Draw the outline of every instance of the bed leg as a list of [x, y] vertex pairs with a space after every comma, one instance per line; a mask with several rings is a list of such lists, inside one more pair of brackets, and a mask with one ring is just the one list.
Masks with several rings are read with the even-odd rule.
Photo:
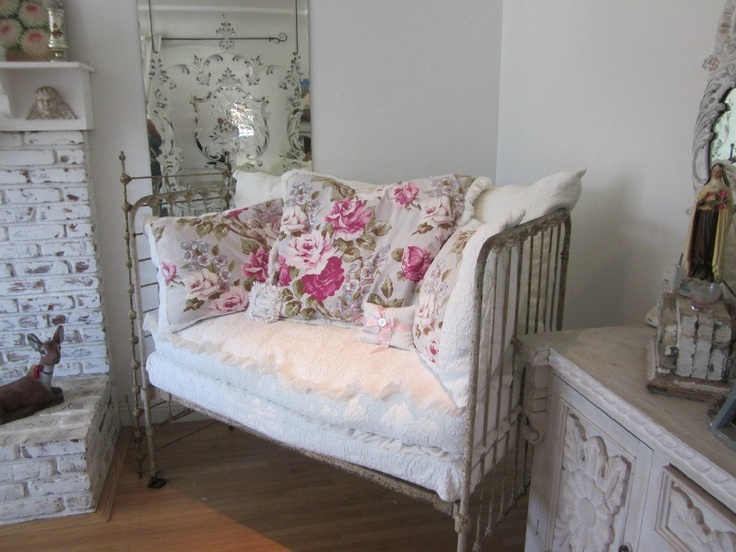
[[459, 513], [454, 513], [455, 521], [455, 530], [458, 536], [457, 543], [457, 552], [467, 552], [467, 544], [470, 531], [470, 518]]
[[161, 488], [166, 484], [167, 480], [156, 475], [152, 475], [149, 480], [147, 487], [153, 489], [157, 489]]

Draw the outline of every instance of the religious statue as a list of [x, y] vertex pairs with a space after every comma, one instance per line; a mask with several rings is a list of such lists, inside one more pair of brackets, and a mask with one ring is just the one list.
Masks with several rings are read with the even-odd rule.
[[723, 163], [717, 163], [712, 166], [709, 179], [697, 194], [691, 219], [685, 254], [685, 268], [689, 277], [713, 282], [723, 280], [724, 255], [726, 237], [730, 228], [734, 211], [734, 204], [732, 192]]
[[44, 86], [37, 89], [35, 93], [35, 101], [28, 114], [27, 119], [77, 119], [72, 111], [65, 103], [60, 93], [54, 88], [50, 86]]

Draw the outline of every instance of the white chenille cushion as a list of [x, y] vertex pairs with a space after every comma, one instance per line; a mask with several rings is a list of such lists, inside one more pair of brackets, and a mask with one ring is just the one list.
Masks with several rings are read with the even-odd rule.
[[469, 203], [460, 225], [474, 217], [483, 222], [491, 222], [500, 217], [505, 217], [508, 213], [517, 209], [524, 209], [526, 213], [523, 223], [542, 216], [558, 208], [566, 208], [571, 211], [576, 204], [581, 193], [582, 185], [581, 179], [587, 170], [582, 169], [577, 171], [559, 172], [545, 177], [531, 185], [511, 185], [490, 187], [481, 193], [475, 203]]

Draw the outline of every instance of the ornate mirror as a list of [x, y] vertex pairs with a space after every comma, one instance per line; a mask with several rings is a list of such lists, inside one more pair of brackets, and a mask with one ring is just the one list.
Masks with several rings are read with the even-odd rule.
[[733, 91], [736, 86], [736, 0], [727, 0], [717, 29], [714, 53], [704, 61], [704, 66], [709, 72], [709, 80], [700, 107], [696, 124], [693, 148], [693, 184], [696, 191], [706, 183], [709, 177], [711, 165], [714, 160], [734, 160], [736, 156], [736, 115], [731, 108], [736, 99], [736, 95]]
[[[723, 163], [729, 177], [732, 193], [736, 184], [736, 115], [734, 109], [736, 101], [736, 0], [727, 0], [717, 29], [715, 51], [705, 62], [704, 66], [709, 72], [709, 80], [700, 106], [693, 147], [693, 167], [694, 185], [696, 192], [709, 180], [711, 166], [717, 161]], [[708, 413], [710, 432], [736, 452], [736, 385], [732, 385], [730, 392], [720, 408], [711, 408]], [[736, 227], [733, 223], [725, 239], [723, 281], [732, 299], [736, 298]]]
[[[696, 124], [693, 146], [693, 186], [696, 193], [708, 182], [712, 165], [717, 161], [722, 162], [733, 190], [736, 179], [736, 113], [733, 108], [736, 101], [736, 0], [726, 0], [716, 33], [714, 53], [706, 59], [703, 66], [710, 74], [701, 103]], [[725, 245], [722, 280], [731, 296], [736, 298], [736, 226], [732, 224], [730, 230], [725, 238]]]
[[215, 4], [205, 0], [194, 5], [184, 0], [138, 0], [152, 175], [163, 174], [162, 191], [173, 191], [193, 184], [190, 178], [185, 185], [174, 175], [226, 168], [280, 174], [290, 169], [312, 165], [309, 110], [309, 75], [307, 22], [308, 0], [220, 0]]

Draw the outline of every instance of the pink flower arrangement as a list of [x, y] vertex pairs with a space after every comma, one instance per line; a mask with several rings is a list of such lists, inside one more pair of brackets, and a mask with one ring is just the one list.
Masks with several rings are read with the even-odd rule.
[[288, 207], [284, 209], [283, 217], [280, 223], [282, 228], [288, 233], [292, 234], [304, 231], [306, 228], [307, 216], [299, 207]]
[[166, 262], [162, 260], [161, 263], [161, 271], [164, 277], [165, 283], [168, 285], [177, 275], [177, 268], [175, 264]]
[[188, 277], [185, 283], [187, 287], [188, 296], [202, 300], [206, 300], [215, 294], [221, 291], [221, 284], [217, 275], [209, 271], [205, 270], [194, 274]]
[[251, 279], [255, 281], [265, 282], [267, 277], [269, 255], [269, 251], [260, 248], [248, 254], [247, 254], [242, 265], [242, 271], [244, 276], [247, 280]]
[[210, 304], [210, 310], [221, 313], [228, 313], [243, 310], [247, 306], [248, 296], [247, 292], [241, 287], [232, 287], [218, 298]]
[[48, 42], [49, 38], [48, 31], [47, 14], [40, 0], [0, 0], [0, 44], [5, 50], [6, 58], [10, 60], [15, 59], [48, 59]]
[[278, 285], [285, 287], [290, 285], [292, 281], [291, 273], [290, 272], [290, 268], [286, 262], [286, 258], [279, 254], [278, 261]]
[[332, 242], [329, 237], [325, 237], [317, 232], [312, 232], [293, 238], [288, 242], [285, 256], [288, 263], [308, 274], [316, 274], [322, 272], [326, 265], [328, 260], [334, 253]]

